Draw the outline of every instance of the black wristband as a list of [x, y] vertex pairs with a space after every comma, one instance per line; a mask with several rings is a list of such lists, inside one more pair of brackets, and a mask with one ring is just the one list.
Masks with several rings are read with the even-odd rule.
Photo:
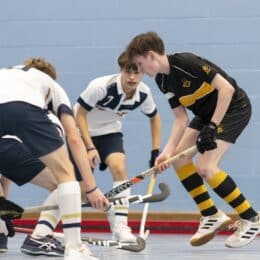
[[160, 153], [160, 149], [153, 149], [152, 151], [151, 149], [151, 154], [154, 155], [158, 155]]
[[88, 191], [86, 191], [86, 194], [89, 194], [95, 191], [98, 187], [96, 185], [94, 188]]
[[94, 147], [90, 147], [92, 148], [87, 148], [87, 152], [94, 150], [96, 150], [96, 148]]

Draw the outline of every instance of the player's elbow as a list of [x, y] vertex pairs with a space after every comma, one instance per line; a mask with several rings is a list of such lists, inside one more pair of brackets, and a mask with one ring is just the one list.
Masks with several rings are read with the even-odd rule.
[[82, 144], [82, 140], [79, 134], [77, 133], [72, 133], [68, 136], [67, 137], [67, 138], [69, 146], [77, 147]]

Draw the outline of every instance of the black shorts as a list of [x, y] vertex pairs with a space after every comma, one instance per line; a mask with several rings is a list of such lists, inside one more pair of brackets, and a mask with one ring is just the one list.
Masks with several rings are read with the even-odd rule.
[[32, 154], [24, 144], [13, 138], [0, 138], [0, 174], [1, 174], [15, 183], [20, 186], [31, 181], [31, 180], [45, 168], [45, 165], [38, 159], [34, 158]]
[[[218, 127], [218, 130], [216, 138], [226, 141], [226, 142], [235, 143], [237, 139], [247, 125], [250, 119], [252, 111], [250, 100], [246, 94], [242, 89], [238, 88], [235, 93], [231, 103], [222, 121]], [[189, 127], [200, 131], [204, 125], [208, 123], [196, 115], [190, 123]]]
[[[121, 133], [113, 133], [109, 134], [92, 137], [92, 140], [100, 156], [101, 162], [99, 168], [102, 172], [103, 171], [107, 168], [105, 161], [108, 156], [113, 153], [123, 153], [124, 155], [123, 140], [123, 134]], [[78, 169], [75, 164], [74, 160], [72, 158], [72, 160], [74, 167], [77, 180], [80, 181], [82, 180], [81, 175]], [[71, 159], [72, 157], [70, 153]]]
[[16, 136], [21, 139], [31, 152], [33, 156], [37, 158], [46, 155], [55, 150], [64, 144], [63, 140], [60, 136], [56, 128], [55, 124], [53, 124], [46, 114], [42, 109], [27, 103], [23, 102], [10, 102], [8, 103], [0, 104], [0, 137], [7, 134]]

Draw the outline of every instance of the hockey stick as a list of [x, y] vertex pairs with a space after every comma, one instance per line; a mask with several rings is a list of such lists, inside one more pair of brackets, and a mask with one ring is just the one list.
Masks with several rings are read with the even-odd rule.
[[[161, 189], [161, 193], [156, 194], [140, 195], [132, 195], [127, 197], [113, 198], [109, 198], [110, 203], [110, 207], [114, 205], [135, 204], [139, 203], [154, 202], [159, 202], [164, 200], [168, 197], [170, 193], [169, 188], [165, 183], [160, 183], [159, 186], [160, 191]], [[45, 206], [40, 206], [25, 208], [23, 212], [24, 213], [37, 213], [42, 211], [58, 209], [58, 205], [47, 205]], [[87, 203], [82, 204], [82, 207], [91, 207], [91, 205], [88, 201]]]
[[110, 240], [101, 239], [86, 237], [82, 237], [82, 241], [84, 241], [90, 244], [107, 247], [116, 247], [114, 248], [130, 251], [135, 252], [139, 252], [145, 249], [145, 240], [142, 238], [137, 236], [136, 243], [119, 242], [120, 241]]
[[[143, 238], [145, 240], [147, 240], [148, 236], [149, 236], [150, 232], [148, 229], [145, 231], [144, 232], [145, 226], [145, 225], [147, 217], [149, 205], [149, 203], [145, 203], [143, 210], [141, 222], [139, 232], [139, 236]], [[153, 191], [156, 179], [156, 174], [153, 174], [151, 177], [149, 185], [147, 192], [147, 194], [151, 194]]]
[[[105, 194], [106, 197], [113, 197], [123, 191], [127, 189], [133, 185], [140, 182], [146, 178], [147, 177], [155, 173], [156, 173], [156, 167], [151, 167], [153, 168], [148, 169], [145, 171], [136, 176], [131, 178], [127, 181], [115, 187]], [[187, 155], [196, 151], [196, 145], [195, 145], [191, 147], [170, 158], [165, 161], [167, 163], [172, 163]]]
[[[137, 237], [136, 243], [119, 242], [119, 241], [107, 239], [97, 238], [95, 238], [83, 236], [81, 239], [89, 244], [96, 245], [102, 247], [113, 248], [130, 251], [133, 252], [139, 252], [145, 249], [145, 241], [141, 237]], [[33, 231], [33, 229], [26, 228], [14, 227], [14, 230], [17, 232], [31, 234]], [[64, 238], [64, 234], [62, 233], [55, 232], [54, 231], [53, 236], [59, 238]]]
[[[106, 193], [105, 195], [107, 198], [112, 197], [127, 189], [133, 185], [140, 182], [146, 178], [154, 173], [156, 173], [156, 168], [154, 167], [145, 171], [125, 182], [117, 186]], [[6, 209], [0, 209], [0, 217], [3, 216], [8, 216], [8, 218], [21, 218], [22, 211], [18, 210], [9, 209], [9, 207]], [[172, 163], [184, 156], [185, 156], [196, 151], [196, 147], [195, 145], [166, 160], [166, 163]]]
[[[145, 232], [145, 225], [147, 217], [149, 207], [149, 203], [146, 203], [144, 206], [142, 216], [139, 232], [139, 236], [143, 238], [144, 240], [148, 240], [147, 239], [150, 233], [150, 230], [147, 229]], [[153, 191], [156, 179], [156, 174], [152, 174], [148, 188], [147, 193], [147, 194], [151, 194]], [[175, 160], [174, 157], [170, 158], [171, 162], [173, 162], [178, 159], [176, 158]], [[186, 154], [186, 152], [189, 153], [190, 151], [189, 149], [184, 151]], [[192, 152], [194, 146], [190, 148]], [[179, 160], [179, 157], [178, 158]]]

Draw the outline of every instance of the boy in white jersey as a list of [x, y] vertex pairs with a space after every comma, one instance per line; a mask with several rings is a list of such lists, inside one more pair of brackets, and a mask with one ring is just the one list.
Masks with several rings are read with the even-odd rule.
[[[143, 75], [137, 68], [134, 63], [130, 62], [125, 53], [122, 53], [118, 59], [118, 63], [121, 69], [121, 73], [98, 78], [90, 82], [86, 89], [79, 97], [75, 106], [75, 116], [83, 139], [87, 148], [90, 164], [93, 169], [100, 163], [100, 170], [104, 170], [108, 167], [112, 174], [114, 187], [119, 185], [128, 179], [127, 175], [124, 150], [123, 146], [122, 123], [123, 117], [136, 108], [140, 108], [143, 113], [150, 118], [152, 148], [150, 166], [153, 166], [155, 158], [159, 155], [161, 125], [160, 124], [160, 118], [149, 87], [140, 81]], [[137, 239], [132, 233], [127, 224], [128, 206], [119, 206], [114, 208], [114, 213], [113, 211], [108, 214], [110, 224], [114, 239], [121, 241], [133, 242]], [[130, 196], [130, 188], [120, 193], [120, 196]]]
[[68, 141], [73, 155], [82, 175], [87, 191], [92, 191], [87, 196], [93, 207], [102, 209], [108, 205], [108, 201], [96, 186], [95, 181], [86, 158], [87, 154], [85, 148], [77, 131], [75, 122], [72, 114], [69, 100], [64, 90], [57, 84], [55, 68], [49, 63], [42, 59], [37, 59], [33, 58], [25, 62], [25, 66], [20, 66], [8, 69], [4, 69], [0, 70], [0, 120], [2, 123], [0, 126], [0, 136], [7, 134], [15, 135], [22, 140], [32, 153], [34, 157], [39, 158], [51, 171], [54, 175], [58, 183], [57, 194], [57, 200], [63, 224], [63, 229], [65, 237], [65, 259], [96, 259], [86, 247], [82, 245], [80, 234], [81, 210], [81, 203], [80, 188], [75, 179], [72, 165], [69, 159], [66, 147], [55, 126], [48, 118], [44, 110], [47, 103], [52, 102], [52, 110], [60, 119], [66, 133], [69, 133]]

